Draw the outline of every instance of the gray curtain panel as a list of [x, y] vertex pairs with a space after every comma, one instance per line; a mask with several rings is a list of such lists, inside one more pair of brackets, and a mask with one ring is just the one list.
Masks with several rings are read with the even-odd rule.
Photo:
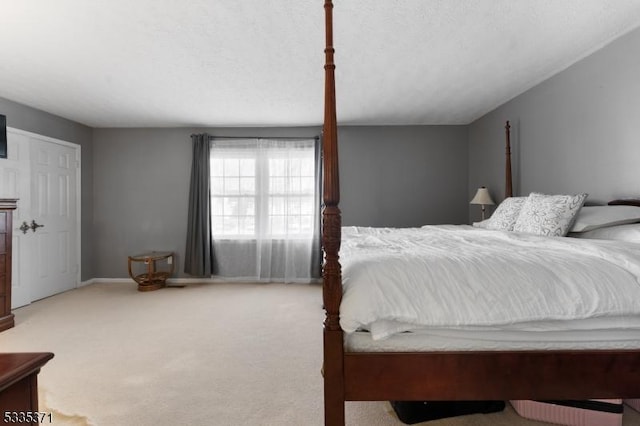
[[194, 276], [203, 277], [209, 277], [214, 273], [213, 269], [214, 261], [213, 248], [210, 225], [210, 136], [206, 133], [192, 135], [193, 154], [190, 189], [188, 222], [184, 272]]

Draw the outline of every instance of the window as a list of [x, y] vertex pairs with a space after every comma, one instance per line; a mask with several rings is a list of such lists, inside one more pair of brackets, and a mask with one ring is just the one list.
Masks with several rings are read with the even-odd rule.
[[219, 155], [211, 160], [211, 197], [212, 219], [212, 231], [214, 236], [255, 236], [256, 202], [256, 162], [255, 158], [241, 158], [237, 156], [228, 158], [224, 155]]
[[231, 239], [251, 239], [260, 237], [279, 238], [296, 238], [307, 239], [313, 236], [318, 208], [316, 194], [316, 162], [315, 139], [289, 141], [240, 139], [242, 140], [213, 140], [211, 148], [211, 225], [214, 238]]

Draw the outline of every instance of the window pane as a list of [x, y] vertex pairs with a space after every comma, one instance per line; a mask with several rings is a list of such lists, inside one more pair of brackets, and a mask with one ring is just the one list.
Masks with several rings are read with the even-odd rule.
[[301, 216], [301, 233], [309, 235], [313, 235], [313, 216], [307, 215], [303, 215], [305, 216]]
[[300, 232], [300, 217], [298, 216], [288, 216], [287, 221], [287, 229], [288, 233], [293, 234], [299, 234]]
[[212, 176], [223, 176], [224, 174], [224, 160], [220, 158], [215, 158], [210, 160], [210, 172]]
[[235, 176], [235, 177], [239, 176], [239, 159], [225, 159], [224, 162], [224, 175], [228, 177], [229, 176]]
[[283, 197], [270, 197], [270, 206], [269, 211], [271, 215], [284, 215], [285, 213], [285, 198]]
[[309, 197], [306, 197], [301, 199], [300, 213], [304, 215], [313, 215], [314, 209], [313, 210], [314, 203], [313, 198]]
[[296, 158], [292, 158], [289, 162], [289, 174], [292, 176], [300, 176], [301, 167], [301, 163], [300, 159]]
[[228, 235], [238, 235], [238, 217], [234, 216], [223, 216], [223, 234]]
[[269, 175], [272, 176], [286, 176], [286, 161], [283, 159], [270, 159], [269, 162]]
[[240, 175], [242, 176], [246, 176], [251, 177], [255, 176], [255, 160], [253, 159], [241, 159], [240, 162]]
[[283, 177], [271, 177], [270, 179], [270, 183], [269, 192], [272, 194], [284, 194], [286, 189], [285, 182], [285, 178]]
[[287, 214], [290, 215], [299, 215], [300, 213], [300, 198], [298, 197], [289, 197], [287, 203]]
[[302, 193], [309, 194], [313, 194], [314, 192], [314, 178], [312, 177], [302, 177], [300, 180], [301, 184], [301, 188], [300, 189]]
[[212, 194], [221, 195], [225, 194], [224, 193], [224, 178], [220, 177], [213, 177], [211, 181], [211, 190]]
[[241, 178], [240, 179], [240, 193], [243, 194], [254, 194], [255, 192], [255, 177], [243, 177]]
[[223, 216], [212, 216], [212, 231], [213, 235], [222, 235], [224, 230], [223, 221]]
[[299, 194], [301, 190], [301, 186], [300, 179], [298, 176], [293, 176], [295, 177], [290, 177], [288, 180], [288, 193], [291, 194]]
[[283, 216], [272, 216], [271, 219], [271, 226], [270, 233], [273, 235], [284, 235], [285, 233], [285, 217]]
[[225, 195], [235, 195], [240, 193], [240, 179], [236, 177], [226, 177], [224, 181], [224, 191]]
[[239, 235], [255, 235], [255, 216], [239, 216]]
[[255, 216], [255, 199], [252, 197], [240, 197], [239, 200], [239, 205], [238, 214], [245, 216]]
[[224, 212], [223, 207], [223, 199], [219, 197], [213, 197], [211, 201], [212, 215], [223, 215]]
[[312, 158], [305, 158], [301, 160], [301, 176], [304, 176], [313, 177], [315, 174], [314, 159]]
[[224, 206], [223, 211], [225, 216], [233, 215], [237, 215], [239, 214], [238, 203], [238, 199], [236, 198], [228, 197], [224, 197], [223, 200]]

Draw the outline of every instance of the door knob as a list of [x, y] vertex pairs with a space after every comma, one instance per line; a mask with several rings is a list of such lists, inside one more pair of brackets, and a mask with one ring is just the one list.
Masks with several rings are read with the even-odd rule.
[[[36, 220], [32, 220], [30, 227], [31, 228], [33, 232], [35, 232], [37, 228], [44, 227], [44, 225], [37, 224], [35, 221]], [[25, 233], [27, 232], [25, 231], [24, 231]]]
[[22, 224], [19, 228], [17, 228], [23, 232], [23, 234], [26, 234], [30, 227], [25, 220]]

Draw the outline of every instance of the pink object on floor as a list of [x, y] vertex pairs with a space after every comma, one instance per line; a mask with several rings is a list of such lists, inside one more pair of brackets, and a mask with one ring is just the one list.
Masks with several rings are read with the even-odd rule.
[[637, 411], [640, 411], [640, 399], [624, 399], [624, 403], [628, 405]]
[[[603, 400], [569, 401], [540, 402], [529, 400], [513, 400], [509, 402], [520, 416], [531, 419], [570, 426], [622, 426], [622, 399], [605, 399]], [[569, 406], [574, 404], [579, 406]], [[558, 405], [560, 404], [570, 404], [568, 405]]]

